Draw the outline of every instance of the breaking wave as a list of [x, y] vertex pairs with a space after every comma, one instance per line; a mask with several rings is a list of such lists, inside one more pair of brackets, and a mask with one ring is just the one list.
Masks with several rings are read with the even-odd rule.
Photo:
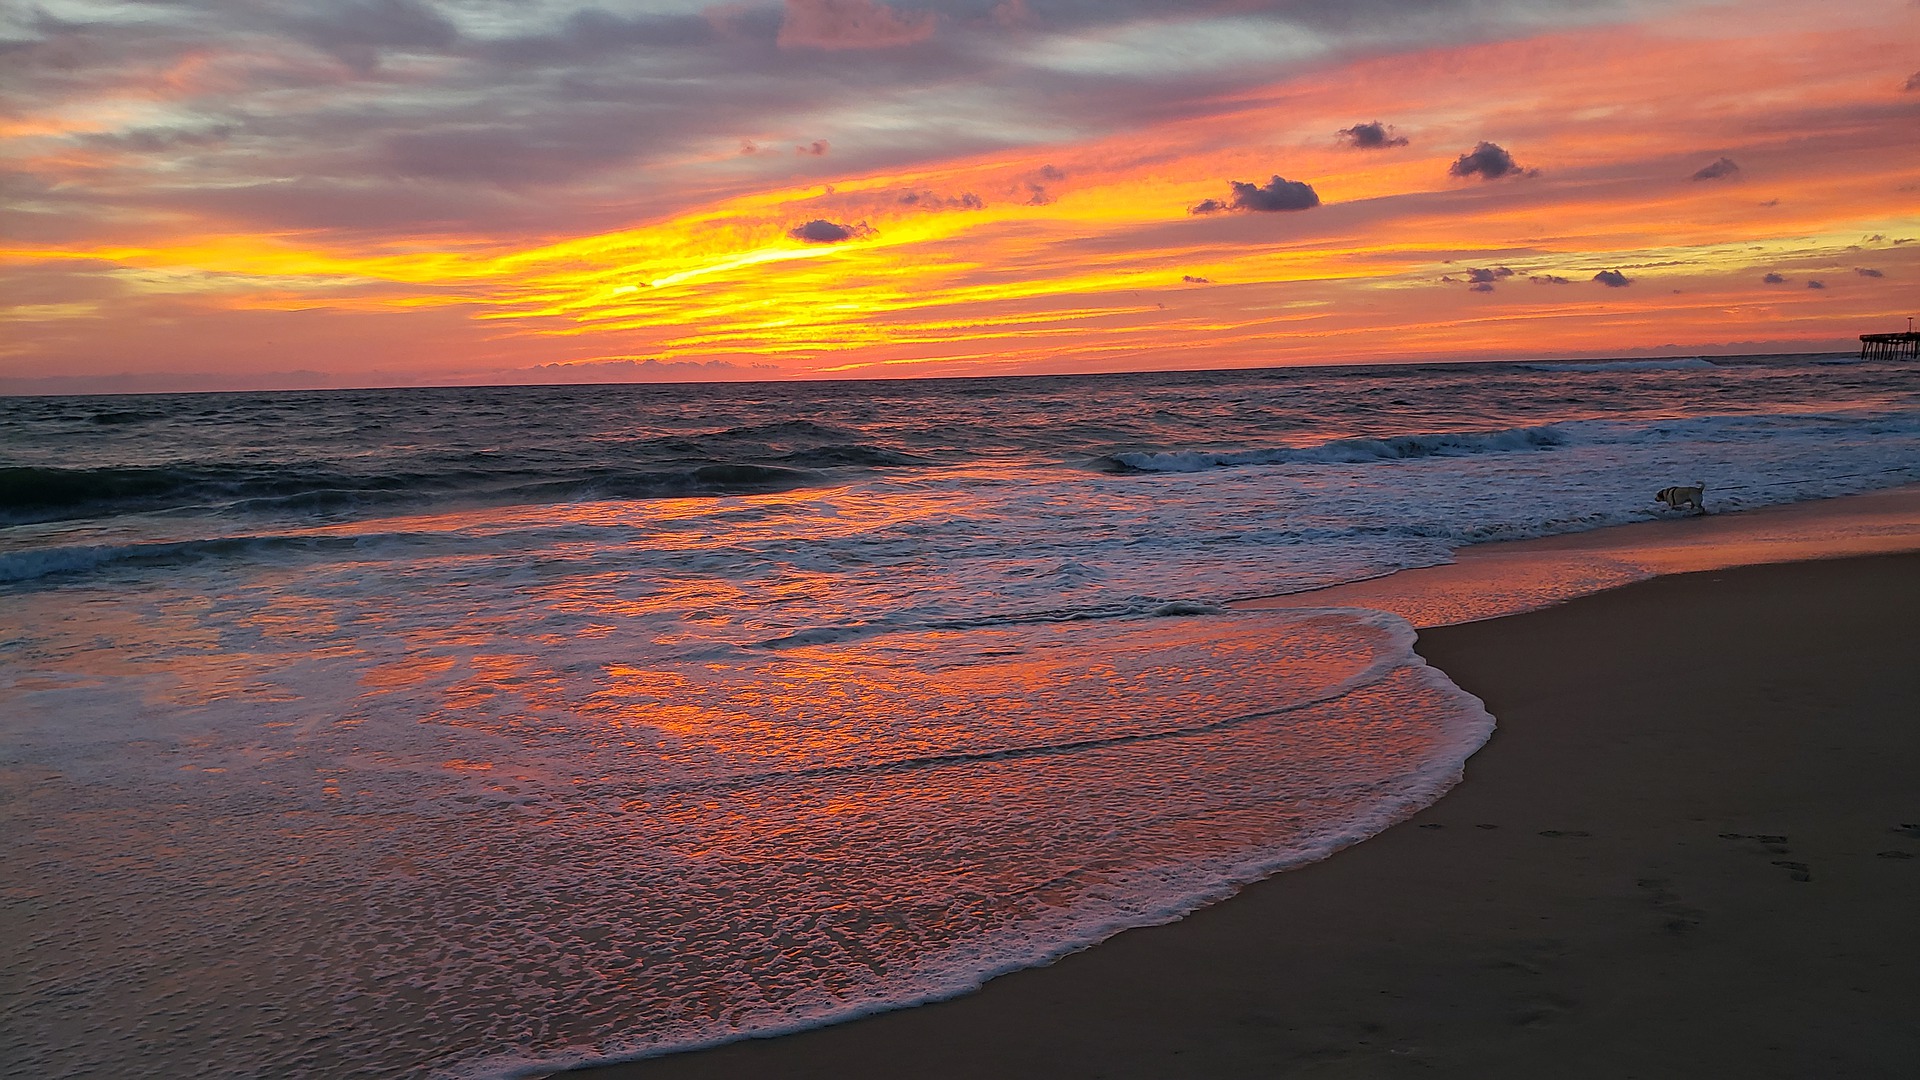
[[1197, 451], [1133, 452], [1114, 453], [1095, 460], [1093, 466], [1101, 471], [1116, 473], [1145, 472], [1196, 472], [1218, 467], [1277, 464], [1363, 464], [1371, 462], [1547, 449], [1567, 445], [1572, 437], [1557, 424], [1480, 432], [1420, 434], [1381, 438], [1359, 437], [1334, 440], [1314, 446], [1270, 448], [1228, 452]]

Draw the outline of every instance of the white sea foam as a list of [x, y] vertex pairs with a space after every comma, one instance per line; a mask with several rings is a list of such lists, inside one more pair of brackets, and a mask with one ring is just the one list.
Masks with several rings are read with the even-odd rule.
[[[633, 1055], [795, 1027], [954, 993], [1137, 924], [1164, 921], [1275, 869], [1327, 854], [1438, 796], [1491, 725], [1483, 710], [1415, 657], [1405, 623], [1364, 612], [1234, 613], [1224, 601], [1330, 585], [1446, 561], [1459, 545], [1658, 518], [1657, 489], [1703, 478], [1714, 512], [1900, 484], [1920, 470], [1920, 401], [1904, 368], [1849, 367], [1843, 405], [1796, 367], [1676, 368], [1672, 379], [1713, 380], [1717, 413], [1635, 392], [1577, 412], [1538, 407], [1540, 376], [1503, 367], [1471, 374], [1281, 376], [1199, 392], [1183, 376], [1107, 403], [1088, 452], [948, 450], [939, 427], [896, 472], [873, 461], [805, 493], [539, 503], [341, 520], [148, 514], [66, 520], [0, 531], [0, 721], [9, 844], [0, 854], [32, 932], [0, 942], [0, 961], [20, 976], [16, 1029], [36, 1032], [18, 1067], [52, 1071], [478, 1075], [522, 1064]], [[892, 443], [857, 426], [707, 422], [699, 439], [782, 454]], [[1424, 417], [1412, 433], [1350, 438], [1365, 425], [1290, 426], [1261, 419], [1309, 390], [1319, 411], [1401, 402]], [[1153, 438], [1107, 437], [1155, 394]], [[1480, 394], [1437, 421], [1440, 386]], [[1037, 409], [1025, 421], [1047, 432], [1066, 411]], [[1080, 463], [1127, 445], [1103, 473]], [[994, 399], [992, 417], [1019, 414], [1017, 399]], [[1622, 388], [1664, 375], [1627, 369]], [[1614, 385], [1581, 377], [1587, 399]]]
[[[36, 829], [15, 853], [27, 903], [61, 902], [60, 928], [13, 947], [29, 1002], [19, 1014], [56, 1040], [27, 1046], [23, 1065], [106, 1067], [134, 1045], [151, 1071], [390, 1073], [428, 1063], [445, 1075], [485, 1074], [520, 1047], [539, 1045], [546, 1061], [649, 1053], [948, 996], [1138, 924], [1164, 921], [1282, 866], [1324, 856], [1438, 795], [1492, 726], [1482, 710], [1417, 660], [1406, 624], [1378, 613], [1327, 611], [1019, 625], [988, 631], [881, 636], [849, 654], [838, 641], [796, 646], [736, 668], [630, 661], [632, 642], [494, 629], [429, 602], [393, 619], [377, 652], [330, 650], [340, 625], [372, 615], [376, 589], [322, 614], [278, 589], [248, 633], [230, 622], [216, 650], [159, 653], [154, 646], [209, 625], [197, 604], [163, 605], [139, 623], [34, 621], [30, 649], [54, 657], [39, 688], [8, 692], [9, 746], [36, 765]], [[271, 1030], [274, 1010], [296, 1000], [330, 1002], [304, 1029], [352, 1031], [350, 1039], [288, 1043], [141, 1035], [139, 1002], [162, 986], [211, 1033]], [[58, 1050], [62, 1011], [82, 999], [91, 1038]], [[134, 659], [109, 681], [92, 670], [88, 642]], [[27, 595], [31, 616], [58, 610], [55, 593]], [[832, 697], [812, 690], [831, 671]]]
[[1553, 425], [1484, 432], [1439, 433], [1378, 438], [1344, 438], [1312, 446], [1220, 452], [1189, 451], [1117, 453], [1110, 458], [1132, 470], [1147, 472], [1193, 472], [1225, 466], [1296, 464], [1362, 464], [1380, 461], [1395, 461], [1438, 455], [1451, 456], [1536, 449], [1566, 444], [1567, 438]]

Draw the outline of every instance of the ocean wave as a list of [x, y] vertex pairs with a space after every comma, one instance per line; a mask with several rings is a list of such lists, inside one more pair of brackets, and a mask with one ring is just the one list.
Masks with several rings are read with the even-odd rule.
[[[150, 566], [173, 565], [223, 557], [243, 557], [275, 551], [338, 552], [360, 548], [368, 542], [367, 537], [327, 535], [246, 535], [175, 541], [113, 545], [69, 545], [0, 553], [0, 584], [18, 584], [42, 579], [89, 573], [120, 566]], [[389, 538], [403, 534], [385, 534]]]
[[1546, 449], [1567, 445], [1572, 437], [1558, 424], [1480, 432], [1420, 434], [1380, 438], [1358, 437], [1335, 440], [1309, 447], [1268, 448], [1226, 452], [1202, 451], [1126, 452], [1105, 455], [1091, 464], [1101, 471], [1119, 473], [1197, 472], [1219, 467], [1276, 464], [1365, 464], [1370, 462]]
[[876, 446], [856, 444], [832, 444], [785, 454], [776, 459], [783, 463], [805, 468], [860, 467], [910, 467], [931, 464], [926, 459]]
[[168, 414], [154, 411], [128, 410], [96, 412], [88, 419], [91, 424], [108, 426], [140, 423], [163, 418]]
[[22, 466], [0, 468], [0, 523], [36, 522], [193, 507], [321, 509], [357, 500], [403, 495], [427, 481], [425, 476], [405, 474], [356, 475], [314, 465], [263, 466], [211, 465], [132, 466], [86, 469]]
[[844, 442], [858, 437], [858, 431], [801, 419], [740, 426], [696, 436], [694, 441], [759, 441], [775, 443], [812, 442]]
[[1526, 370], [1545, 372], [1586, 372], [1590, 373], [1655, 371], [1694, 370], [1712, 369], [1720, 366], [1702, 357], [1584, 362], [1577, 361], [1526, 363], [1516, 365]]
[[256, 466], [198, 465], [74, 469], [51, 467], [0, 467], [0, 526], [156, 512], [196, 511], [234, 514], [335, 513], [408, 503], [459, 502], [504, 505], [534, 501], [576, 501], [605, 498], [641, 499], [769, 493], [822, 484], [827, 478], [816, 469], [838, 465], [891, 463], [882, 452], [859, 453], [860, 448], [842, 448], [817, 460], [813, 468], [797, 467], [804, 455], [787, 464], [718, 462], [652, 469], [586, 468], [543, 472], [504, 464], [493, 470], [475, 467], [355, 473], [317, 464]]

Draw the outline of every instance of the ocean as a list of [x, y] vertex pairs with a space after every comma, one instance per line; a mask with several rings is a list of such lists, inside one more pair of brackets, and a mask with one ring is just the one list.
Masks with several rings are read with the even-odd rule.
[[1135, 926], [1169, 921], [1257, 879], [1360, 841], [1442, 795], [1495, 720], [1412, 651], [1413, 629], [1394, 615], [1357, 609], [1246, 610], [1233, 604], [1447, 562], [1459, 546], [1657, 519], [1656, 489], [1703, 480], [1714, 513], [1888, 487], [1920, 479], [1920, 367], [1909, 361], [1777, 356], [1605, 362], [1465, 364], [882, 382], [473, 388], [0, 399], [0, 1060], [30, 1076], [505, 1077], [776, 1032], [948, 996]]

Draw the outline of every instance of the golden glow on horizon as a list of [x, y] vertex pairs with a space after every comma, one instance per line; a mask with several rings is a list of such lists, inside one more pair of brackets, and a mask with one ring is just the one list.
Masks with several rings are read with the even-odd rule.
[[[1912, 290], [1854, 268], [1872, 260], [1920, 273], [1910, 246], [1920, 162], [1908, 139], [1891, 146], [1862, 137], [1872, 116], [1920, 113], [1920, 95], [1900, 95], [1896, 67], [1861, 56], [1859, 31], [1810, 29], [1745, 39], [1694, 13], [1665, 25], [1558, 34], [1357, 62], [1218, 100], [1211, 112], [1107, 137], [750, 192], [607, 233], [518, 246], [474, 236], [436, 251], [302, 233], [247, 235], [175, 219], [164, 230], [95, 246], [8, 243], [0, 262], [108, 275], [137, 297], [192, 296], [211, 311], [391, 313], [440, 309], [464, 319], [503, 356], [581, 362], [626, 356], [678, 361], [762, 359], [791, 374], [840, 374], [914, 368], [1234, 365], [1326, 359], [1698, 347], [1762, 337], [1827, 341], [1857, 321], [1889, 314]], [[1313, 183], [1323, 205], [1305, 212], [1189, 214], [1188, 207], [1274, 175]], [[1537, 176], [1488, 182], [1448, 178], [1451, 161], [1483, 139], [1500, 143]], [[1392, 122], [1412, 145], [1369, 152], [1340, 146], [1331, 132], [1375, 117]], [[120, 301], [26, 304], [13, 317], [54, 325], [111, 314]], [[1775, 266], [1849, 286], [1814, 298], [1761, 283]], [[33, 140], [83, 129], [73, 117], [14, 120], [2, 137]], [[807, 243], [789, 231], [818, 219], [850, 230], [839, 243]], [[1689, 175], [1722, 155], [1739, 159], [1738, 175], [1702, 182]], [[1469, 294], [1465, 275], [1474, 268], [1510, 269], [1483, 294]], [[1597, 271], [1622, 270], [1635, 284], [1617, 291], [1594, 284]], [[180, 93], [213, 61], [202, 57], [180, 69]], [[106, 116], [116, 105], [103, 97], [82, 111]], [[1827, 304], [1825, 319], [1800, 310], [1816, 298]], [[1391, 343], [1368, 339], [1382, 325], [1394, 329]]]

